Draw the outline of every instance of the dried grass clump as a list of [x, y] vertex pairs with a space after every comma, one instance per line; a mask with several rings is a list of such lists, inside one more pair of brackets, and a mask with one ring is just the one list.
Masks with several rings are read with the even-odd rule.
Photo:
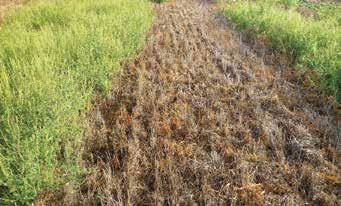
[[238, 193], [239, 195], [238, 197], [240, 202], [238, 204], [244, 205], [257, 206], [261, 206], [265, 205], [264, 194], [263, 186], [260, 184], [250, 184], [252, 185], [248, 185], [240, 189]]

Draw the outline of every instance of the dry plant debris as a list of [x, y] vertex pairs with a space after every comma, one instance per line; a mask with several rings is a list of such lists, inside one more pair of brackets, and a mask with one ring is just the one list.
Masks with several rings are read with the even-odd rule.
[[186, 0], [180, 0], [156, 6], [157, 17], [145, 48], [136, 59], [125, 64], [122, 74], [117, 80], [117, 86], [109, 97], [96, 99], [95, 107], [92, 112], [91, 131], [86, 140], [84, 158], [87, 167], [92, 168], [92, 173], [88, 175], [83, 186], [68, 194], [59, 204], [64, 205], [306, 205], [341, 205], [340, 152], [337, 148], [339, 142], [335, 120], [328, 106], [331, 100], [299, 81], [294, 70], [267, 64], [235, 36], [213, 13], [210, 2]]
[[0, 0], [0, 23], [1, 23], [5, 15], [8, 11], [16, 6], [22, 2], [22, 0]]

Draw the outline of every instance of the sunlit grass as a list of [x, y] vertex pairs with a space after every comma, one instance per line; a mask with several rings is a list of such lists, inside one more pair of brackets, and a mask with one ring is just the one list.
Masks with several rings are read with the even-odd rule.
[[6, 19], [0, 30], [0, 205], [24, 204], [33, 200], [39, 192], [47, 188], [53, 189], [68, 181], [75, 181], [83, 171], [78, 163], [79, 159], [79, 150], [84, 129], [84, 116], [91, 97], [95, 94], [106, 94], [110, 87], [110, 77], [119, 71], [120, 61], [135, 54], [136, 50], [140, 47], [151, 24], [152, 16], [152, 11], [150, 2], [146, 0], [96, 0], [54, 0], [52, 1], [36, 1], [25, 6]]
[[[271, 42], [271, 46], [278, 51], [286, 52], [292, 57], [294, 61], [299, 67], [314, 69], [321, 77], [320, 84], [326, 91], [337, 96], [338, 101], [341, 101], [341, 96], [340, 92], [341, 84], [341, 62], [340, 58], [341, 52], [341, 31], [335, 15], [331, 17], [323, 16], [321, 9], [319, 11], [323, 17], [319, 19], [312, 19], [303, 17], [296, 9], [295, 5], [303, 4], [299, 1], [280, 0], [276, 1], [249, 1], [245, 0], [241, 1], [229, 2], [226, 8], [225, 14], [228, 19], [238, 25], [240, 29], [252, 30], [256, 37], [265, 37]], [[286, 9], [281, 7], [283, 4], [292, 7]]]

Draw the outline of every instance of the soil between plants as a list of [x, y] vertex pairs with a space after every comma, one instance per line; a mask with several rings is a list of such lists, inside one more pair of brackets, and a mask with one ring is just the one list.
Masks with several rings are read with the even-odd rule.
[[6, 14], [12, 9], [20, 5], [20, 3], [24, 0], [0, 0], [0, 24], [1, 24]]

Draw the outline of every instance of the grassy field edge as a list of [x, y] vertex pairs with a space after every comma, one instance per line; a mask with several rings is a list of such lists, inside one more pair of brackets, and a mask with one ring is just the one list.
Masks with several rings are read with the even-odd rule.
[[[337, 13], [333, 15], [326, 15], [322, 8], [320, 17], [316, 19], [305, 17], [299, 12], [299, 8], [305, 8], [299, 6], [299, 1], [287, 1], [282, 0], [274, 1], [247, 1], [241, 1], [229, 2], [224, 5], [224, 16], [231, 22], [237, 25], [240, 30], [245, 31], [250, 31], [254, 37], [269, 40], [270, 46], [276, 50], [288, 54], [296, 65], [301, 68], [306, 68], [314, 70], [319, 75], [318, 79], [312, 79], [315, 83], [317, 82], [323, 90], [330, 94], [335, 96], [338, 102], [341, 102], [341, 73], [340, 48], [341, 37], [339, 17]], [[335, 5], [335, 9], [341, 9]]]
[[80, 159], [79, 153], [84, 130], [85, 114], [89, 106], [89, 101], [94, 94], [107, 94], [110, 88], [110, 78], [119, 71], [121, 61], [134, 55], [142, 45], [151, 25], [153, 13], [151, 3], [146, 0], [117, 1], [103, 0], [94, 1], [88, 0], [58, 0], [54, 1], [38, 1], [33, 4], [29, 3], [5, 19], [0, 31], [0, 201], [0, 205], [26, 204], [31, 201], [44, 189], [55, 189], [66, 182], [75, 181], [85, 172], [79, 163]]

